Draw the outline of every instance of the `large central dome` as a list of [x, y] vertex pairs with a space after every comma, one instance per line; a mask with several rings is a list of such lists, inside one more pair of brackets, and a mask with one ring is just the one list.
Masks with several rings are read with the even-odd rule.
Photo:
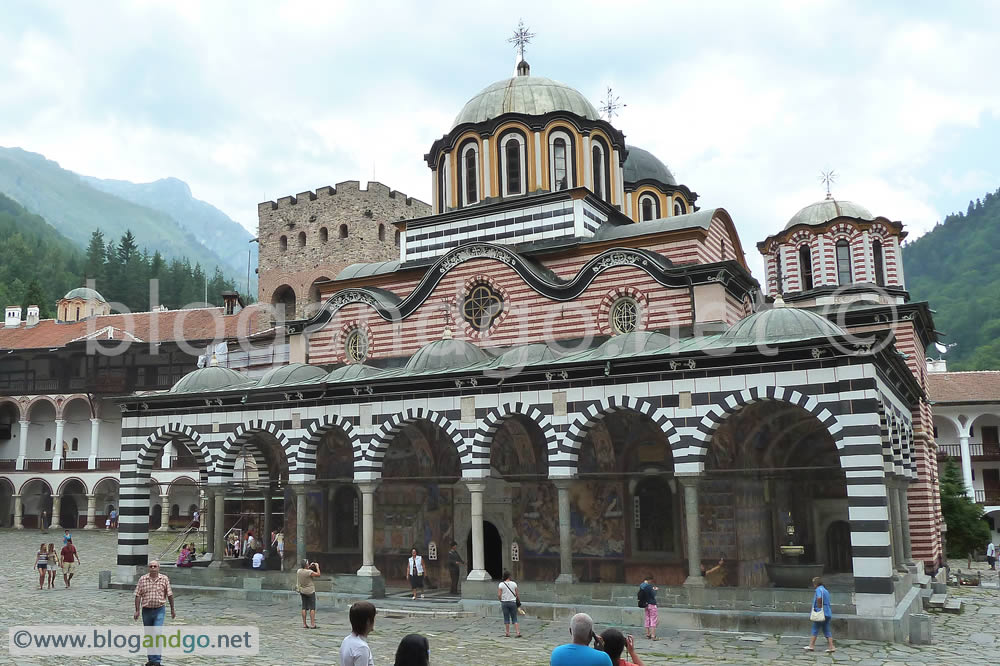
[[578, 91], [565, 84], [543, 77], [524, 75], [498, 81], [484, 89], [468, 101], [453, 123], [452, 128], [465, 123], [480, 123], [508, 113], [518, 113], [528, 115], [542, 115], [556, 111], [566, 111], [590, 120], [599, 120], [600, 116], [594, 106]]

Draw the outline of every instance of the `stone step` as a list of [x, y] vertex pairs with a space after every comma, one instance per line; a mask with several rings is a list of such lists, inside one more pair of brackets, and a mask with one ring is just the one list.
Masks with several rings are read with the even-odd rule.
[[945, 612], [953, 613], [958, 614], [962, 613], [963, 607], [963, 602], [958, 599], [953, 598], [947, 600], [944, 604], [944, 608]]
[[947, 600], [947, 594], [934, 594], [927, 600], [927, 607], [935, 609], [943, 609]]
[[932, 578], [928, 575], [920, 573], [915, 574], [915, 583], [922, 588], [930, 588], [932, 582]]

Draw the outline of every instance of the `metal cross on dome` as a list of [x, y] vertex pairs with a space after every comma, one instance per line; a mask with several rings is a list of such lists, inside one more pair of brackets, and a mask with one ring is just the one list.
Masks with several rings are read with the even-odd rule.
[[827, 198], [832, 198], [831, 191], [831, 185], [837, 180], [837, 173], [833, 170], [821, 171], [820, 181], [825, 184]]
[[518, 58], [518, 62], [524, 60], [524, 53], [525, 47], [536, 35], [530, 32], [524, 24], [523, 19], [520, 19], [518, 26], [512, 37], [507, 40], [510, 43], [514, 44], [517, 50]]
[[607, 97], [605, 101], [600, 107], [601, 114], [610, 122], [615, 115], [617, 115], [618, 109], [628, 106], [620, 101], [620, 97], [614, 95], [611, 87], [607, 87]]

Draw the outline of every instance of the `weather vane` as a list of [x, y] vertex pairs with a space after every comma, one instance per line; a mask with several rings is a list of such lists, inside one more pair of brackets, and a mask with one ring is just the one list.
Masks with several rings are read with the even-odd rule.
[[523, 19], [520, 19], [518, 26], [512, 37], [508, 39], [508, 43], [514, 44], [517, 50], [518, 56], [518, 62], [524, 60], [524, 53], [525, 47], [536, 35], [530, 32], [524, 24]]
[[827, 198], [832, 198], [831, 191], [831, 185], [837, 180], [837, 173], [833, 170], [821, 171], [820, 181], [825, 185]]
[[607, 100], [601, 105], [600, 110], [602, 114], [610, 122], [619, 109], [628, 105], [620, 102], [620, 97], [614, 95], [611, 87], [607, 87]]

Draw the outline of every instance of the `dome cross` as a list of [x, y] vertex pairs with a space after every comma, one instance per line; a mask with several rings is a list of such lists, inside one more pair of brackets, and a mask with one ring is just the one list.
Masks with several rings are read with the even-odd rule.
[[601, 113], [609, 123], [617, 113], [620, 108], [624, 108], [627, 104], [621, 102], [619, 96], [614, 95], [611, 87], [607, 87], [606, 99], [599, 109]]
[[525, 47], [536, 35], [530, 32], [528, 28], [524, 25], [523, 19], [520, 19], [517, 28], [514, 32], [512, 37], [508, 38], [507, 42], [515, 45], [517, 52], [517, 62], [519, 63], [524, 60], [524, 55]]
[[837, 174], [833, 169], [821, 172], [820, 181], [825, 185], [826, 191], [826, 199], [832, 199], [831, 186], [837, 179]]

